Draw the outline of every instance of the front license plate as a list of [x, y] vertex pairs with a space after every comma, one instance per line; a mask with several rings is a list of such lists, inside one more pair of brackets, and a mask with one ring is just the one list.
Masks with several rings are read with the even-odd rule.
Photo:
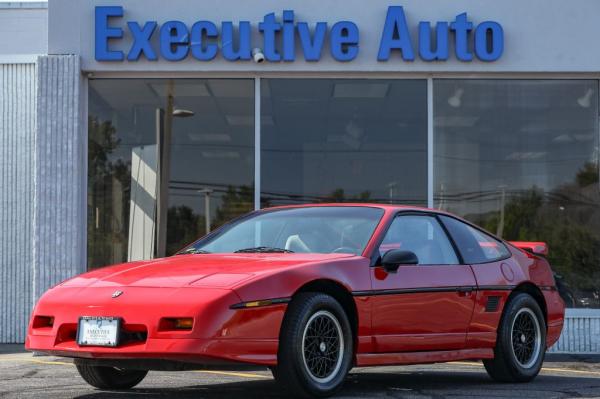
[[86, 316], [80, 318], [79, 321], [77, 333], [77, 341], [80, 346], [100, 346], [115, 347], [118, 343], [118, 339], [120, 323], [120, 319], [116, 317], [90, 317]]

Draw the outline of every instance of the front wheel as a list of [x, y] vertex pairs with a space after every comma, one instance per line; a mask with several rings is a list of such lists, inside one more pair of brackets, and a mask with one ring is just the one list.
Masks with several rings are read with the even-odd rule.
[[98, 366], [83, 364], [76, 364], [76, 368], [83, 379], [89, 384], [97, 388], [104, 390], [110, 390], [129, 389], [137, 385], [144, 379], [148, 372], [147, 370], [128, 370], [112, 367]]
[[328, 295], [317, 293], [304, 293], [298, 295], [290, 304], [283, 323], [280, 337], [277, 367], [272, 370], [277, 381], [283, 385], [295, 395], [302, 397], [326, 397], [334, 394], [342, 385], [351, 366], [353, 351], [353, 336], [348, 318], [343, 308], [335, 299]]
[[506, 306], [502, 319], [499, 326], [494, 359], [484, 360], [484, 365], [488, 373], [494, 380], [502, 382], [528, 382], [537, 376], [542, 366], [546, 348], [546, 327], [543, 314], [536, 300], [527, 293], [519, 293], [510, 300]]

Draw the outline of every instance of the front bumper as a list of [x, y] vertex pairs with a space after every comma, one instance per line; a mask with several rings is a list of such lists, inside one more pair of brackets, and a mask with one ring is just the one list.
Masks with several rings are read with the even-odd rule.
[[[234, 291], [225, 289], [187, 288], [111, 287], [58, 287], [47, 292], [36, 305], [26, 340], [26, 349], [61, 356], [86, 359], [160, 359], [199, 364], [249, 363], [259, 365], [276, 365], [279, 329], [286, 308], [285, 304], [254, 309], [230, 309], [231, 305], [242, 301]], [[116, 347], [101, 347], [79, 346], [76, 341], [78, 320], [82, 316], [112, 316], [122, 318], [122, 333], [129, 337]], [[189, 317], [194, 319], [193, 329], [184, 331], [166, 330], [161, 327], [161, 319]], [[52, 326], [37, 327], [34, 322], [36, 316], [49, 316], [55, 318]], [[117, 289], [124, 291], [123, 295], [112, 299], [112, 293]]]
[[74, 358], [112, 360], [151, 359], [158, 359], [210, 366], [229, 365], [233, 363], [246, 363], [269, 366], [275, 365], [278, 345], [278, 339], [205, 339], [162, 339], [148, 338], [145, 343], [123, 345], [116, 348], [100, 347], [81, 347], [74, 341], [65, 342], [55, 345], [53, 336], [40, 336], [28, 335], [27, 349], [54, 355]]

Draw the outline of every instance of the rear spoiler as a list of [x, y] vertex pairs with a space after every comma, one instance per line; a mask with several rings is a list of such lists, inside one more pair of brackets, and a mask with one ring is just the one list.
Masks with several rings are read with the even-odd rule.
[[508, 242], [518, 248], [537, 255], [548, 256], [548, 247], [547, 243], [543, 242], [531, 242], [513, 241]]

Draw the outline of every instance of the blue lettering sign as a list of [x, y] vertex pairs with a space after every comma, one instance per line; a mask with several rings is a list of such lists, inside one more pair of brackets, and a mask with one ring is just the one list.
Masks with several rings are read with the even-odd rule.
[[320, 59], [323, 46], [327, 29], [327, 23], [323, 22], [319, 22], [316, 24], [313, 36], [311, 37], [310, 29], [307, 23], [301, 21], [297, 26], [299, 36], [304, 55], [305, 61], [317, 61]]
[[109, 17], [123, 17], [123, 7], [119, 6], [100, 6], [95, 8], [95, 56], [96, 60], [107, 61], [119, 61], [123, 60], [124, 56], [123, 52], [119, 51], [111, 51], [109, 48], [109, 38], [118, 39], [123, 37], [123, 29], [109, 26]]
[[379, 47], [378, 58], [379, 61], [388, 61], [392, 49], [397, 49], [401, 51], [403, 60], [413, 61], [415, 57], [411, 42], [411, 39], [407, 25], [405, 15], [402, 6], [390, 6], [388, 10]]
[[275, 13], [271, 13], [264, 16], [263, 22], [259, 23], [259, 31], [263, 32], [264, 42], [264, 49], [263, 49], [265, 56], [268, 61], [279, 61], [281, 57], [276, 48], [276, 33], [281, 30], [281, 26], [276, 20]]
[[[503, 28], [497, 22], [487, 21], [479, 24], [475, 31], [475, 51], [477, 56], [480, 60], [489, 62], [497, 60], [502, 56], [504, 44], [503, 35]], [[488, 48], [488, 34], [491, 39], [491, 48]]]
[[250, 23], [246, 21], [239, 22], [239, 28], [237, 41], [237, 50], [234, 49], [234, 28], [232, 22], [222, 22], [222, 47], [223, 57], [229, 61], [244, 60], [251, 60], [251, 34]]
[[205, 43], [205, 39], [218, 37], [218, 29], [214, 23], [207, 21], [199, 21], [194, 23], [191, 30], [190, 41], [191, 52], [193, 57], [202, 61], [206, 61], [214, 59], [218, 52], [218, 45], [215, 43]]
[[170, 61], [179, 61], [183, 59], [187, 56], [189, 50], [188, 43], [188, 31], [186, 25], [180, 21], [168, 21], [161, 26], [160, 33], [160, 50], [162, 57]]
[[283, 13], [283, 60], [290, 62], [295, 60], [295, 37], [294, 14], [294, 10], [285, 10]]
[[443, 60], [447, 60], [449, 55], [448, 44], [448, 22], [437, 22], [435, 30], [435, 36], [436, 38], [435, 49], [433, 49], [431, 34], [431, 27], [430, 22], [424, 21], [419, 23], [419, 54], [420, 58], [426, 61]]
[[147, 59], [153, 61], [158, 59], [150, 43], [150, 39], [158, 24], [154, 21], [149, 21], [145, 23], [143, 27], [142, 27], [136, 22], [129, 21], [127, 24], [130, 31], [133, 37], [133, 44], [127, 56], [128, 61], [137, 61], [143, 52]]
[[[161, 59], [174, 62], [185, 60], [189, 57], [199, 61], [209, 61], [218, 57], [230, 61], [250, 61], [254, 57], [257, 62], [264, 60], [271, 62], [294, 62], [300, 47], [305, 61], [314, 62], [321, 58], [325, 41], [329, 39], [330, 54], [333, 60], [346, 63], [359, 57], [359, 28], [353, 21], [337, 21], [329, 28], [328, 22], [317, 22], [313, 24], [297, 20], [294, 10], [284, 10], [279, 18], [274, 12], [267, 13], [255, 27], [248, 21], [224, 21], [217, 23], [210, 21], [197, 21], [190, 26], [181, 21], [175, 20], [159, 23], [155, 21], [120, 21], [124, 15], [123, 6], [96, 6], [95, 11], [95, 60], [100, 61], [138, 61], [142, 56], [149, 61]], [[402, 6], [389, 6], [384, 20], [377, 55], [377, 61], [387, 62], [394, 52], [404, 61], [413, 61], [417, 58], [427, 62], [448, 60], [450, 56], [450, 47], [453, 43], [455, 58], [468, 63], [475, 59], [486, 62], [496, 61], [502, 56], [504, 49], [504, 33], [501, 25], [494, 21], [485, 21], [475, 25], [464, 12], [457, 15], [453, 21], [419, 21], [417, 30], [408, 19]], [[257, 29], [254, 34], [262, 36], [260, 43], [253, 42], [252, 29]], [[122, 47], [124, 38], [130, 42], [126, 57]], [[411, 32], [418, 31], [418, 37], [411, 37]]]
[[457, 58], [462, 61], [470, 61], [473, 59], [473, 55], [469, 51], [468, 42], [468, 38], [469, 34], [473, 27], [473, 24], [467, 20], [467, 16], [466, 13], [463, 13], [455, 17], [455, 21], [450, 24], [450, 29], [455, 32], [455, 50]]
[[339, 61], [352, 61], [358, 54], [358, 50], [359, 32], [358, 27], [354, 23], [347, 21], [344, 21], [335, 23], [331, 30], [330, 48], [333, 58]]

